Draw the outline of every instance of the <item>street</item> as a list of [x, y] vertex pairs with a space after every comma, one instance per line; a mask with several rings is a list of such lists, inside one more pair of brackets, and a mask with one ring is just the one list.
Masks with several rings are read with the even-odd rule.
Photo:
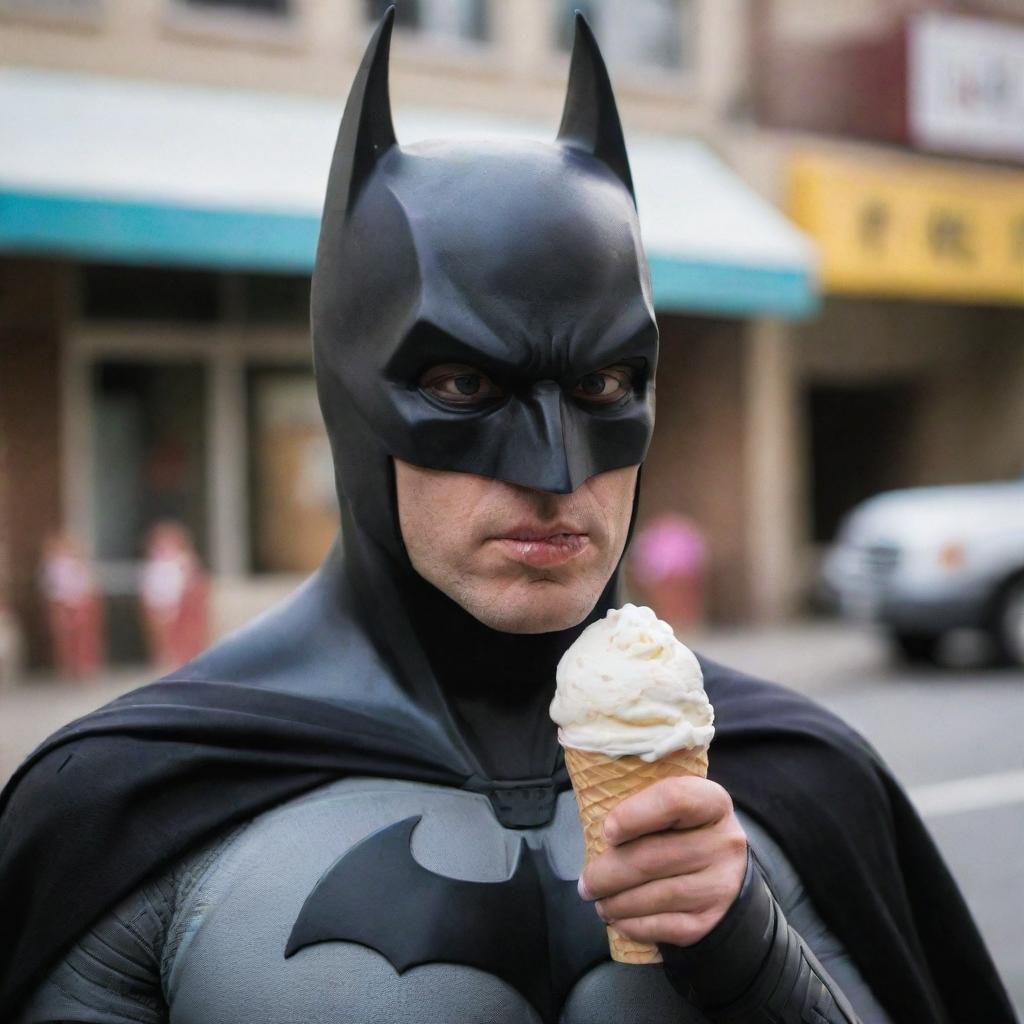
[[1024, 721], [1024, 680], [1021, 673], [959, 675], [949, 679], [925, 673], [867, 678], [860, 687], [844, 687], [822, 696], [825, 703], [868, 737], [908, 787], [972, 909], [1019, 1010], [1024, 1008], [1024, 765], [1020, 729]]
[[873, 744], [910, 792], [965, 896], [1020, 1014], [1024, 1009], [1024, 745], [1024, 672], [1017, 670], [968, 671], [910, 668], [890, 664], [884, 644], [869, 630], [822, 625], [801, 629], [709, 636], [706, 643], [694, 638], [696, 649], [730, 665], [783, 682], [814, 697], [858, 730]]
[[[767, 630], [706, 633], [683, 638], [703, 654], [731, 665], [790, 685], [824, 703], [867, 737], [907, 787], [960, 884], [1019, 1011], [1024, 1010], [1024, 752], [1020, 741], [1024, 720], [1024, 673], [1015, 670], [985, 671], [908, 669], [890, 664], [884, 644], [871, 632], [823, 622]], [[48, 731], [146, 679], [139, 671], [119, 672], [103, 687], [77, 686], [51, 681], [0, 693], [0, 778], [6, 778], [20, 760]]]

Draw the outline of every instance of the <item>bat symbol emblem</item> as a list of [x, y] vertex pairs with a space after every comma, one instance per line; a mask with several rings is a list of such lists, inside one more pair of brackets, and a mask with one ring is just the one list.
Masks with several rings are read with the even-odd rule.
[[424, 963], [446, 962], [476, 967], [505, 980], [530, 1002], [546, 1023], [556, 1021], [567, 996], [581, 976], [609, 957], [605, 930], [592, 907], [579, 900], [575, 881], [557, 877], [545, 852], [521, 843], [511, 877], [502, 882], [472, 882], [439, 875], [417, 863], [411, 852], [411, 837], [421, 816], [413, 816], [378, 830], [347, 851], [325, 872], [304, 902], [285, 947], [286, 959], [307, 946], [330, 941], [354, 942], [368, 947], [386, 957], [399, 974]]

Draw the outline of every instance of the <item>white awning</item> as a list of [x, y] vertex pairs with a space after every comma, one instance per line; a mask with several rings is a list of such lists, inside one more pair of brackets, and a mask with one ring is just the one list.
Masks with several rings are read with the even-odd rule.
[[[9, 68], [0, 71], [0, 251], [59, 253], [85, 259], [306, 272], [312, 268], [326, 177], [343, 103], [281, 95]], [[630, 136], [629, 149], [646, 251], [650, 260], [658, 309], [747, 315], [756, 313], [807, 314], [816, 302], [815, 245], [701, 144], [693, 141]], [[400, 140], [409, 142], [427, 138], [509, 136], [551, 140], [555, 127], [450, 111], [398, 108], [394, 116]]]

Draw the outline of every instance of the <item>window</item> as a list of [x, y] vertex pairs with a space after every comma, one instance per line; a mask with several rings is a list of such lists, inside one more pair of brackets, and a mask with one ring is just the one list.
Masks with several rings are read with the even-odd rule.
[[263, 45], [291, 47], [301, 43], [296, 0], [166, 0], [164, 20], [168, 30], [189, 36], [232, 43], [247, 42]]
[[236, 321], [245, 326], [288, 326], [307, 331], [309, 320], [310, 280], [309, 275], [280, 275], [265, 273], [225, 275], [214, 272], [179, 268], [156, 268], [120, 265], [91, 264], [82, 267], [80, 274], [81, 313], [85, 319], [94, 320], [204, 323]]
[[202, 558], [206, 560], [207, 497], [206, 492], [206, 374], [202, 364], [185, 362], [168, 365], [150, 361], [106, 360], [93, 365], [92, 388], [96, 466], [94, 489], [97, 557], [104, 561], [130, 561], [141, 557], [147, 531], [156, 521], [171, 519], [187, 527]]
[[178, 0], [184, 3], [186, 7], [211, 10], [252, 12], [260, 15], [283, 16], [291, 14], [291, 0]]
[[251, 562], [254, 572], [310, 572], [318, 566], [338, 531], [338, 514], [332, 457], [317, 399], [314, 377], [310, 371], [280, 367], [250, 367], [248, 378], [250, 508], [252, 517]]
[[247, 274], [241, 277], [241, 318], [246, 325], [291, 325], [306, 331], [309, 323], [310, 291], [310, 278], [306, 276], [294, 276], [263, 274]]
[[88, 319], [208, 322], [219, 320], [222, 315], [222, 291], [219, 275], [204, 271], [94, 264], [83, 266], [80, 277], [82, 315]]
[[[420, 36], [441, 41], [456, 40], [475, 42], [489, 42], [491, 31], [488, 0], [398, 0], [396, 7], [396, 26], [402, 30], [415, 33]], [[366, 17], [373, 22], [379, 20], [393, 0], [365, 0]]]
[[0, 0], [0, 13], [5, 13], [56, 20], [61, 19], [76, 21], [93, 21], [102, 13], [104, 0]]
[[686, 70], [692, 67], [695, 48], [696, 0], [633, 0], [629, 4], [617, 0], [559, 0], [555, 5], [555, 32], [559, 49], [570, 50], [573, 36], [573, 14], [577, 10], [584, 14], [599, 40], [603, 54], [608, 63], [617, 67], [656, 68], [672, 71]]

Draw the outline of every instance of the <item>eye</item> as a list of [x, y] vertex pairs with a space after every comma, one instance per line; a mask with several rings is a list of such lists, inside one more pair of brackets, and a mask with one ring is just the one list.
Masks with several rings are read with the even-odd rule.
[[573, 398], [591, 404], [611, 404], [620, 400], [633, 391], [635, 370], [631, 367], [623, 364], [617, 364], [592, 373], [587, 374], [578, 380], [572, 392]]
[[427, 370], [419, 380], [419, 388], [445, 403], [469, 407], [483, 404], [501, 397], [504, 393], [489, 377], [473, 367], [465, 364], [441, 364]]

